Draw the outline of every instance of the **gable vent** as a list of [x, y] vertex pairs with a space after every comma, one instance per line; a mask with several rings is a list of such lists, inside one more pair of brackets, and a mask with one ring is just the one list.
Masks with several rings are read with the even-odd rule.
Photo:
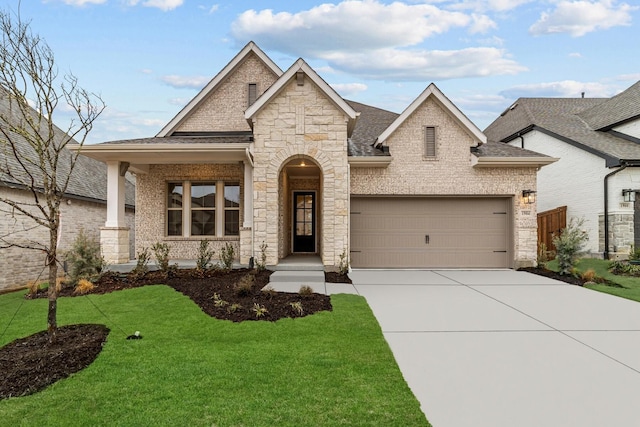
[[249, 83], [248, 86], [248, 105], [250, 106], [256, 101], [257, 97], [257, 84], [255, 83]]

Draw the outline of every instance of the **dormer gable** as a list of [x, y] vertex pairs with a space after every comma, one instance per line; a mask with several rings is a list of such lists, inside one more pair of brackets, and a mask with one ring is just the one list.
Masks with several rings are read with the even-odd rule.
[[190, 135], [213, 132], [250, 132], [250, 128], [244, 119], [244, 111], [282, 75], [282, 71], [254, 42], [250, 42], [158, 133], [157, 137], [163, 137], [175, 135]]

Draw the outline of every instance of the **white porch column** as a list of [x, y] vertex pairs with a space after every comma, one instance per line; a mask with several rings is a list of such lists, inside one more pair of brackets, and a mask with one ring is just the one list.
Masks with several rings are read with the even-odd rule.
[[116, 264], [129, 262], [129, 228], [126, 223], [125, 214], [125, 174], [129, 164], [116, 161], [111, 161], [107, 163], [107, 214], [105, 226], [100, 229], [100, 241], [102, 254], [106, 262]]
[[252, 227], [253, 221], [253, 167], [249, 162], [245, 160], [244, 163], [244, 214], [243, 227], [247, 228]]
[[107, 162], [107, 215], [105, 227], [126, 227], [125, 214], [125, 181], [124, 172], [122, 175], [120, 169], [122, 163], [117, 161]]
[[250, 259], [254, 256], [253, 219], [253, 167], [249, 160], [244, 160], [244, 182], [243, 213], [243, 222], [240, 231], [240, 262], [245, 265], [249, 264]]

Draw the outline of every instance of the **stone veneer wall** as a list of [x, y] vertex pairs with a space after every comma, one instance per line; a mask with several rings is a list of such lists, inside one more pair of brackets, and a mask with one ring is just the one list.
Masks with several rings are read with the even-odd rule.
[[[104, 226], [106, 219], [106, 204], [84, 201], [76, 199], [64, 199], [61, 205], [61, 239], [59, 249], [59, 256], [62, 261], [64, 253], [70, 249], [81, 228], [88, 234], [98, 240], [100, 235], [100, 227]], [[0, 289], [25, 285], [27, 282], [35, 280], [46, 281], [48, 271], [43, 269], [45, 265], [45, 258], [39, 251], [17, 248], [0, 249]], [[16, 214], [15, 218], [8, 214], [0, 213], [0, 236], [26, 228], [31, 228], [34, 223], [32, 219]], [[21, 239], [45, 243], [49, 242], [49, 231], [44, 227], [38, 227], [27, 232], [21, 232], [15, 236]], [[0, 187], [0, 195], [20, 203], [30, 203], [34, 199], [25, 191]], [[127, 224], [130, 228], [131, 243], [130, 251], [133, 255], [135, 232], [134, 210], [126, 209]]]
[[286, 233], [282, 232], [279, 207], [281, 187], [280, 182], [280, 171], [291, 159], [304, 158], [312, 160], [320, 167], [322, 180], [321, 227], [320, 243], [322, 260], [325, 266], [338, 266], [339, 254], [348, 246], [348, 205], [349, 201], [347, 151], [347, 118], [315, 85], [309, 78], [304, 78], [304, 85], [298, 86], [294, 80], [286, 85], [277, 97], [270, 101], [254, 118], [254, 226], [257, 245], [264, 240], [267, 244], [267, 264], [277, 264], [280, 255], [287, 252], [285, 243]]
[[[617, 213], [613, 212], [608, 214], [609, 220], [609, 253], [610, 259], [628, 259], [631, 248], [634, 243], [635, 234], [634, 227], [634, 213]], [[599, 214], [599, 254], [601, 258], [605, 248], [604, 235], [604, 214]]]
[[[468, 195], [480, 195], [513, 197], [513, 229], [514, 245], [513, 249], [514, 267], [535, 265], [537, 246], [537, 218], [535, 206], [523, 204], [520, 195], [524, 189], [536, 189], [536, 168], [472, 168], [470, 147], [474, 141], [442, 107], [434, 99], [427, 99], [403, 124], [389, 139], [388, 143], [393, 160], [387, 168], [351, 168], [351, 195], [422, 195], [426, 196], [445, 195], [463, 196]], [[436, 126], [436, 158], [432, 159], [424, 157], [424, 126]]]
[[170, 259], [196, 259], [200, 241], [206, 238], [212, 242], [210, 246], [216, 251], [216, 258], [222, 246], [227, 242], [231, 242], [235, 246], [237, 257], [239, 253], [239, 236], [220, 237], [208, 236], [183, 237], [166, 235], [167, 182], [172, 181], [214, 181], [218, 180], [240, 182], [240, 222], [242, 226], [243, 216], [242, 203], [244, 191], [243, 174], [243, 166], [240, 162], [231, 164], [150, 165], [149, 174], [137, 174], [136, 201], [137, 208], [136, 223], [136, 253], [140, 251], [145, 247], [149, 248], [157, 242], [164, 242], [170, 245]]
[[265, 91], [276, 81], [277, 77], [255, 54], [251, 53], [230, 74], [202, 103], [176, 130], [181, 131], [251, 131], [250, 127], [244, 117], [244, 112], [248, 106], [248, 83], [257, 83], [257, 95], [259, 96]]

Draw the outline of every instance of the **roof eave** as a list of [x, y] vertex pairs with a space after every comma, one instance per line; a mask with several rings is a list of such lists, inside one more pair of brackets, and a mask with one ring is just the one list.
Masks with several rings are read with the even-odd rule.
[[348, 161], [349, 165], [353, 168], [386, 168], [390, 164], [393, 159], [391, 156], [349, 156]]
[[534, 168], [538, 168], [557, 162], [560, 158], [544, 157], [479, 157], [474, 155], [472, 158], [472, 166], [475, 168], [494, 167], [514, 167], [525, 168], [529, 167]]

